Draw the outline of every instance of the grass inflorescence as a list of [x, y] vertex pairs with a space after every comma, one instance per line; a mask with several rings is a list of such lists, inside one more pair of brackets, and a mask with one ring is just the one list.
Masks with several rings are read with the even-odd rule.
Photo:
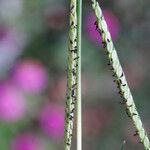
[[138, 113], [129, 87], [124, 73], [119, 60], [117, 53], [112, 40], [110, 33], [108, 29], [107, 24], [103, 15], [100, 7], [98, 2], [95, 0], [91, 0], [93, 9], [95, 13], [96, 17], [96, 23], [95, 21], [96, 28], [102, 37], [102, 43], [103, 47], [105, 50], [109, 61], [108, 65], [109, 65], [113, 73], [114, 81], [117, 85], [118, 90], [119, 88], [119, 93], [121, 96], [123, 100], [122, 103], [125, 107], [125, 109], [129, 117], [130, 117], [134, 124], [136, 129], [136, 136], [137, 134], [140, 138], [141, 142], [146, 150], [150, 150], [150, 144], [149, 139], [145, 130], [143, 126], [143, 124]]

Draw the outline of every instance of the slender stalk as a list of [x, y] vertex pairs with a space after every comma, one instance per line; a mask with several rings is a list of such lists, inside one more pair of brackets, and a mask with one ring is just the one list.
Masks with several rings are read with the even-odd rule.
[[81, 34], [82, 30], [82, 0], [77, 0], [77, 25], [78, 29], [77, 34], [77, 41], [78, 55], [79, 59], [78, 60], [77, 77], [77, 110], [76, 108], [77, 114], [77, 120], [76, 118], [77, 122], [77, 150], [82, 150], [82, 110], [81, 95], [81, 42], [82, 32]]
[[118, 56], [111, 38], [111, 36], [107, 27], [107, 26], [106, 22], [102, 13], [102, 11], [97, 1], [95, 0], [91, 0], [92, 2], [92, 6], [94, 10], [96, 16], [96, 20], [97, 20], [95, 23], [97, 29], [100, 33], [102, 37], [102, 43], [108, 57], [109, 63], [113, 72], [114, 80], [117, 84], [118, 90], [119, 88], [119, 93], [123, 99], [123, 100], [122, 104], [125, 105], [126, 111], [128, 115], [132, 120], [135, 126], [136, 130], [135, 136], [136, 135], [140, 136], [140, 140], [143, 145], [145, 150], [150, 150], [150, 143], [146, 132], [144, 128], [141, 120], [136, 108], [133, 98], [126, 80], [126, 78], [122, 69]]
[[78, 90], [77, 83], [78, 57], [77, 40], [77, 0], [70, 0], [70, 22], [69, 39], [68, 57], [68, 62], [67, 79], [67, 88], [65, 112], [65, 133], [64, 150], [69, 150], [71, 149], [71, 145], [73, 133], [73, 125], [75, 106], [77, 98], [77, 88]]
[[123, 141], [121, 148], [121, 150], [124, 150], [124, 147], [126, 143], [126, 141]]

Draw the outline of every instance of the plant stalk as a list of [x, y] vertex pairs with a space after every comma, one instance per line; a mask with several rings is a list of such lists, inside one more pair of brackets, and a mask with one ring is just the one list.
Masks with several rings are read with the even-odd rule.
[[77, 123], [76, 121], [77, 129], [77, 150], [82, 150], [82, 109], [81, 92], [81, 45], [82, 29], [82, 0], [77, 0], [77, 41], [78, 57], [79, 57], [78, 60], [77, 77], [77, 108], [76, 110], [77, 114], [76, 118], [78, 119], [76, 119]]

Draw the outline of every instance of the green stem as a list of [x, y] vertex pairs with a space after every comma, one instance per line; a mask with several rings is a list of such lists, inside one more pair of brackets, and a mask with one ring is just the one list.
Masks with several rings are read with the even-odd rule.
[[121, 148], [121, 150], [124, 150], [124, 147], [126, 143], [126, 141], [123, 141]]
[[71, 145], [73, 133], [73, 126], [74, 116], [75, 106], [77, 98], [78, 85], [77, 81], [78, 75], [77, 77], [78, 67], [78, 57], [77, 40], [77, 0], [70, 0], [70, 24], [69, 35], [68, 60], [67, 80], [67, 94], [65, 110], [65, 130], [64, 150], [69, 150], [71, 149]]
[[77, 110], [76, 108], [77, 114], [77, 124], [76, 122], [77, 126], [77, 150], [82, 150], [82, 110], [81, 95], [81, 42], [82, 32], [81, 34], [82, 30], [82, 0], [77, 0], [77, 41], [78, 55], [79, 59], [78, 60], [77, 77]]
[[107, 56], [108, 56], [109, 64], [110, 65], [113, 72], [114, 80], [117, 84], [118, 90], [119, 88], [119, 93], [123, 99], [123, 101], [122, 103], [125, 107], [128, 115], [132, 120], [134, 124], [136, 129], [136, 134], [134, 135], [138, 135], [140, 138], [141, 142], [143, 145], [145, 150], [150, 150], [150, 144], [149, 139], [145, 130], [143, 126], [143, 124], [137, 111], [132, 95], [128, 85], [126, 79], [125, 75], [123, 71], [116, 51], [110, 34], [105, 20], [98, 2], [95, 0], [91, 0], [92, 2], [92, 6], [94, 10], [96, 17], [97, 22], [96, 23], [97, 28], [100, 33], [101, 33], [102, 37], [102, 43], [104, 48], [105, 48]]

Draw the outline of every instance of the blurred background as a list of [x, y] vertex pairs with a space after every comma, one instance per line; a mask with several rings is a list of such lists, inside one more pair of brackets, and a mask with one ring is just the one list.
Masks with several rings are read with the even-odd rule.
[[[0, 0], [0, 150], [58, 150], [63, 149], [64, 115], [64, 109], [66, 86], [66, 77], [68, 41], [68, 31], [69, 1], [63, 0], [8, 0]], [[131, 150], [135, 149], [139, 150], [144, 149], [142, 145], [138, 144], [139, 139], [133, 136], [135, 130], [130, 120], [124, 111], [124, 107], [119, 104], [121, 100], [116, 87], [113, 82], [112, 74], [107, 65], [108, 61], [101, 46], [101, 39], [97, 32], [94, 25], [95, 19], [90, 2], [90, 0], [83, 0], [83, 26], [82, 49], [82, 92], [83, 114], [83, 150], [106, 150], [111, 149], [116, 150], [120, 150], [123, 141], [126, 141], [125, 149]], [[150, 122], [149, 113], [150, 102], [149, 98], [150, 94], [150, 77], [149, 73], [150, 69], [150, 12], [150, 0], [112, 0], [114, 1], [105, 0], [100, 2], [113, 39], [130, 86], [139, 112], [141, 116], [148, 134], [150, 134]], [[74, 136], [73, 141], [72, 150], [76, 150], [76, 142]]]

